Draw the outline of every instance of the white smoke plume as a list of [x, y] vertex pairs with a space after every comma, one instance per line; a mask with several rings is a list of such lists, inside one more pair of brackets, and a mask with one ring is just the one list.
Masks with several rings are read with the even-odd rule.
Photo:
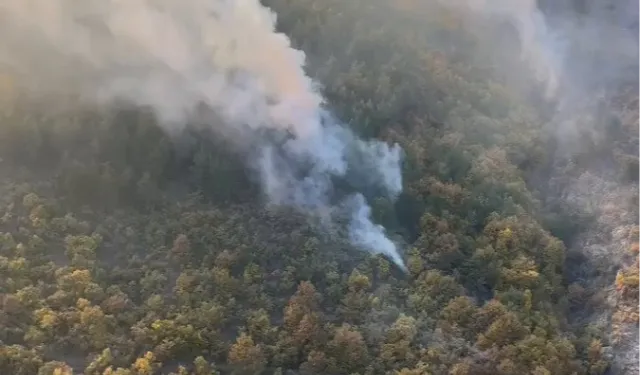
[[560, 72], [563, 56], [564, 46], [559, 38], [551, 33], [542, 14], [537, 7], [536, 0], [437, 0], [447, 7], [452, 7], [471, 17], [472, 21], [479, 16], [486, 16], [499, 20], [508, 22], [513, 26], [520, 45], [519, 55], [522, 61], [529, 66], [536, 77], [544, 86], [544, 93], [547, 98], [555, 97], [560, 85]]
[[[385, 254], [404, 270], [404, 264], [394, 244], [385, 236], [383, 228], [371, 222], [370, 209], [362, 195], [355, 195], [342, 204], [332, 202], [334, 178], [346, 178], [355, 169], [363, 177], [360, 181], [393, 197], [401, 192], [400, 149], [378, 142], [364, 142], [323, 111], [323, 99], [303, 69], [305, 58], [303, 53], [292, 48], [287, 37], [275, 31], [275, 15], [256, 0], [1, 0], [0, 5], [0, 71], [11, 76], [23, 92], [42, 98], [71, 97], [88, 105], [110, 105], [123, 102], [152, 108], [169, 132], [188, 122], [190, 114], [203, 104], [212, 109], [224, 122], [213, 129], [257, 157], [250, 162], [258, 171], [269, 203], [291, 205], [310, 211], [333, 212], [338, 206], [351, 208], [350, 237], [355, 244], [373, 253]], [[289, 135], [276, 141], [270, 130], [285, 130]]]

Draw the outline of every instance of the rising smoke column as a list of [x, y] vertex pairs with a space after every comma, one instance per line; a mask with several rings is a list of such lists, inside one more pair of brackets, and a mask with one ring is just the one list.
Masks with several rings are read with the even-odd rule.
[[562, 40], [549, 29], [543, 15], [537, 8], [537, 0], [435, 0], [446, 7], [456, 10], [459, 15], [466, 16], [467, 20], [490, 19], [497, 21], [506, 21], [514, 27], [519, 44], [519, 50], [514, 52], [518, 54], [522, 62], [530, 68], [535, 77], [544, 87], [544, 96], [548, 99], [556, 97], [561, 83], [560, 71], [564, 54], [565, 46]]
[[[72, 97], [84, 104], [105, 105], [122, 102], [153, 108], [165, 128], [172, 132], [185, 124], [196, 106], [204, 104], [224, 120], [212, 129], [255, 157], [250, 162], [260, 177], [265, 195], [272, 204], [294, 206], [310, 212], [334, 212], [348, 209], [351, 220], [349, 237], [354, 244], [372, 253], [383, 253], [404, 270], [404, 264], [394, 244], [386, 236], [383, 228], [371, 222], [370, 210], [363, 195], [356, 193], [340, 203], [333, 203], [333, 178], [344, 178], [353, 169], [364, 169], [359, 174], [367, 177], [368, 184], [394, 198], [401, 192], [400, 147], [377, 142], [365, 142], [327, 115], [323, 109], [323, 99], [303, 69], [305, 58], [303, 53], [292, 48], [287, 36], [275, 32], [275, 15], [255, 0], [3, 0], [0, 4], [0, 71], [11, 75], [24, 92], [40, 98]], [[277, 141], [263, 135], [270, 130], [287, 131], [291, 136]], [[352, 160], [365, 160], [362, 166]]]

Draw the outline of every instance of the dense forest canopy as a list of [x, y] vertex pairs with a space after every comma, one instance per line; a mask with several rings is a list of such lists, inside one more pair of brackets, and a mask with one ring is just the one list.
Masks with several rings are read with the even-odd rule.
[[[54, 0], [45, 8], [33, 1], [9, 0], [0, 12], [0, 374], [24, 375], [279, 374], [329, 375], [566, 375], [630, 374], [638, 371], [638, 114], [637, 7], [629, 2], [563, 1], [325, 0], [201, 1], [119, 2]], [[319, 140], [294, 147], [306, 134], [296, 121], [305, 120], [315, 105], [323, 111]], [[278, 37], [257, 33], [268, 24], [264, 6], [276, 13]], [[98, 19], [108, 24], [90, 37], [77, 32]], [[210, 77], [225, 69], [234, 92]], [[291, 94], [296, 106], [275, 106], [282, 92]], [[202, 44], [183, 45], [189, 30], [202, 37]], [[129, 32], [137, 43], [108, 44]], [[262, 114], [272, 115], [276, 126], [261, 128]], [[251, 74], [267, 77], [254, 87]], [[210, 95], [195, 96], [192, 84]], [[230, 48], [228, 57], [212, 47]], [[260, 153], [266, 143], [274, 153]]]

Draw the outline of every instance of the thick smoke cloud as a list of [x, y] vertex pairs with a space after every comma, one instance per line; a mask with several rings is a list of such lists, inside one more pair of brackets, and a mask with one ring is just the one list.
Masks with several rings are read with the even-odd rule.
[[249, 164], [257, 170], [269, 202], [278, 205], [292, 205], [310, 212], [329, 215], [349, 209], [351, 220], [349, 238], [357, 245], [371, 252], [385, 254], [404, 270], [404, 264], [395, 246], [386, 236], [383, 228], [371, 222], [370, 209], [362, 195], [356, 194], [336, 202], [334, 183], [335, 178], [347, 180], [353, 172], [362, 177], [358, 182], [394, 198], [402, 189], [399, 147], [361, 140], [325, 113], [323, 99], [303, 69], [305, 58], [303, 53], [292, 48], [286, 36], [275, 32], [275, 15], [256, 0], [81, 0], [5, 0], [0, 3], [0, 71], [13, 77], [21, 90], [29, 95], [43, 99], [68, 97], [88, 105], [112, 105], [123, 102], [152, 108], [168, 131], [176, 131], [187, 122], [194, 110], [204, 104], [224, 121], [213, 129], [251, 156]]

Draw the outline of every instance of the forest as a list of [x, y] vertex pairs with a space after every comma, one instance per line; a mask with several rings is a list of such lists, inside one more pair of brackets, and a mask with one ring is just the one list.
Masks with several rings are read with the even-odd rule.
[[367, 192], [374, 219], [400, 248], [408, 271], [404, 272], [387, 257], [358, 250], [345, 236], [329, 236], [294, 207], [265, 204], [258, 181], [235, 148], [200, 124], [187, 125], [178, 135], [165, 131], [154, 112], [140, 107], [58, 110], [40, 101], [21, 98], [0, 70], [0, 374], [23, 375], [267, 375], [592, 375], [637, 373], [639, 304], [638, 239], [638, 69], [588, 83], [584, 77], [619, 58], [587, 60], [594, 53], [582, 44], [572, 55], [587, 73], [573, 69], [566, 81], [583, 83], [566, 108], [545, 94], [545, 85], [521, 59], [512, 25], [489, 17], [470, 20], [466, 12], [436, 0], [262, 0], [277, 16], [277, 26], [307, 58], [306, 73], [316, 81], [333, 114], [361, 137], [401, 145], [403, 191], [395, 200], [373, 191]]

